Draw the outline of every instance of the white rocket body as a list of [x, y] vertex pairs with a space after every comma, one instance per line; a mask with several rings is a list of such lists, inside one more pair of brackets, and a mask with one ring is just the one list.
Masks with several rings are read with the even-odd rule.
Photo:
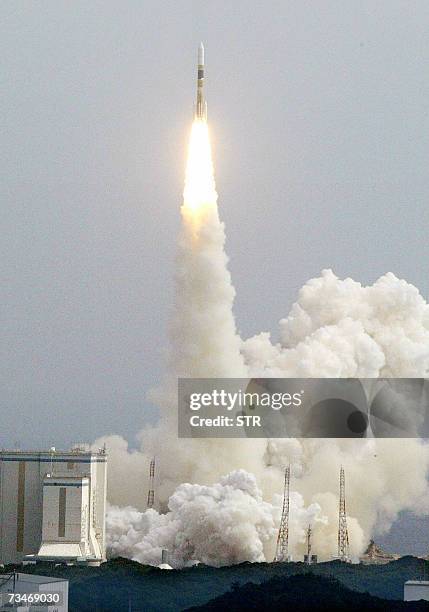
[[198, 57], [197, 80], [197, 96], [195, 108], [195, 119], [203, 121], [207, 121], [207, 102], [205, 101], [203, 88], [204, 86], [204, 48], [203, 43], [200, 43], [198, 50]]

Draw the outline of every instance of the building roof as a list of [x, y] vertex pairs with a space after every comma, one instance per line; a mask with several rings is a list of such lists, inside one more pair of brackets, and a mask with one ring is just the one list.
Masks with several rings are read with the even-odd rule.
[[67, 580], [63, 578], [59, 578], [43, 576], [41, 575], [21, 573], [16, 573], [17, 580], [21, 580], [27, 582], [40, 584], [60, 582], [67, 582]]
[[4, 455], [19, 456], [27, 455], [55, 457], [56, 456], [104, 456], [108, 453], [103, 449], [99, 449], [95, 451], [90, 449], [85, 449], [76, 447], [69, 450], [59, 450], [57, 449], [53, 451], [49, 449], [47, 450], [34, 450], [0, 449], [0, 457]]
[[84, 544], [75, 542], [42, 542], [42, 544], [39, 551], [35, 557], [40, 560], [46, 559], [47, 560], [51, 559], [55, 560], [58, 559], [74, 559], [81, 558], [85, 556]]
[[36, 451], [8, 450], [2, 449], [0, 452], [0, 461], [5, 462], [14, 462], [23, 461], [55, 464], [68, 462], [73, 463], [107, 463], [107, 454], [104, 449], [99, 449], [95, 451], [79, 449], [74, 449], [67, 451], [52, 450]]

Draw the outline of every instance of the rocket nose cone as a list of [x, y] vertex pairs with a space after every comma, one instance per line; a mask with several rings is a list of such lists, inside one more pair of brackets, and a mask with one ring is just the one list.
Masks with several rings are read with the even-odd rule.
[[204, 63], [204, 46], [202, 42], [201, 41], [198, 50], [198, 64], [203, 65]]

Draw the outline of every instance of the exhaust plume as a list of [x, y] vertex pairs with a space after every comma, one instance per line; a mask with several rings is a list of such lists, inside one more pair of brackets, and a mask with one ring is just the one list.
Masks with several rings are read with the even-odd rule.
[[[417, 439], [300, 440], [222, 439], [177, 440], [177, 377], [427, 377], [429, 373], [429, 307], [416, 288], [388, 272], [368, 288], [349, 278], [341, 281], [330, 269], [305, 284], [287, 316], [280, 321], [280, 342], [273, 343], [268, 331], [243, 341], [237, 333], [232, 308], [235, 293], [227, 266], [224, 227], [219, 218], [207, 122], [196, 119], [191, 129], [176, 273], [176, 304], [171, 330], [171, 348], [168, 371], [161, 389], [151, 392], [151, 398], [161, 408], [159, 425], [139, 431], [140, 450], [132, 451], [119, 435], [96, 440], [94, 447], [106, 443], [109, 454], [109, 500], [111, 504], [107, 519], [109, 551], [113, 555], [125, 555], [145, 563], [160, 564], [162, 547], [169, 549], [172, 564], [178, 568], [195, 560], [214, 565], [273, 559], [281, 508], [284, 465], [291, 464], [290, 551], [295, 558], [300, 558], [305, 549], [305, 529], [312, 523], [314, 551], [324, 560], [335, 554], [338, 519], [338, 471], [341, 464], [345, 467], [350, 548], [353, 557], [362, 552], [374, 531], [388, 530], [400, 511], [409, 509], [418, 514], [429, 514], [428, 474], [429, 468], [429, 445]], [[157, 462], [156, 496], [161, 514], [153, 509], [144, 511], [149, 464], [154, 455]]]

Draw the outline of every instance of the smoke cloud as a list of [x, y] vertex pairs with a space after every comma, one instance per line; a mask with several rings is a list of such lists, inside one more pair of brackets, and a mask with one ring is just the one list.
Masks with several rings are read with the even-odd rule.
[[[338, 519], [338, 474], [341, 463], [345, 468], [349, 535], [352, 556], [360, 555], [374, 531], [388, 530], [400, 511], [409, 509], [418, 514], [429, 514], [428, 474], [429, 470], [429, 445], [417, 439], [296, 440], [223, 439], [178, 440], [177, 435], [177, 377], [427, 377], [429, 373], [429, 307], [416, 288], [388, 272], [368, 288], [349, 278], [342, 281], [330, 269], [305, 284], [287, 316], [280, 321], [280, 341], [274, 344], [268, 331], [243, 341], [237, 333], [232, 308], [235, 293], [227, 266], [224, 225], [219, 220], [207, 128], [205, 123], [191, 135], [176, 275], [176, 304], [171, 330], [171, 352], [165, 381], [150, 397], [161, 408], [159, 425], [139, 431], [140, 450], [131, 453], [125, 440], [116, 435], [96, 440], [94, 447], [106, 443], [109, 454], [109, 510], [107, 520], [109, 554], [124, 555], [145, 563], [159, 565], [163, 548], [169, 549], [171, 563], [178, 568], [195, 560], [214, 565], [273, 559], [281, 509], [284, 465], [291, 464], [290, 550], [295, 558], [302, 556], [308, 523], [313, 527], [313, 551], [326, 560], [335, 554]], [[156, 504], [159, 512], [151, 509], [144, 511], [149, 461], [156, 456]]]

